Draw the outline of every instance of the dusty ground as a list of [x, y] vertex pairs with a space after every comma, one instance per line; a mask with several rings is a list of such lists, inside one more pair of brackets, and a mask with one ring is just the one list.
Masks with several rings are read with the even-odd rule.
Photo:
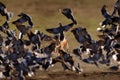
[[81, 65], [82, 70], [83, 68], [83, 72], [80, 74], [70, 71], [63, 71], [62, 66], [61, 68], [61, 64], [59, 64], [59, 63], [54, 66], [55, 67], [50, 68], [46, 71], [39, 71], [41, 70], [36, 71], [36, 74], [34, 75], [37, 75], [27, 80], [119, 80], [120, 76], [120, 70], [114, 71], [116, 70], [111, 70], [108, 66], [99, 64], [100, 67], [99, 68], [97, 67], [93, 64], [88, 64], [81, 61], [79, 61], [76, 57], [76, 64], [78, 61]]
[[46, 75], [35, 77], [37, 78], [29, 79], [32, 80], [119, 80], [120, 76], [120, 72], [101, 72], [87, 73], [83, 73], [79, 75], [74, 73], [68, 72], [56, 72], [52, 73], [47, 73]]
[[[84, 72], [80, 74], [74, 73], [75, 72], [66, 71], [68, 72], [64, 71], [54, 71], [56, 72], [49, 71], [45, 72], [47, 71], [38, 71], [35, 77], [33, 77], [30, 79], [27, 80], [119, 80], [120, 76], [120, 71], [98, 71], [88, 72]], [[92, 66], [91, 68], [88, 69], [92, 70]]]

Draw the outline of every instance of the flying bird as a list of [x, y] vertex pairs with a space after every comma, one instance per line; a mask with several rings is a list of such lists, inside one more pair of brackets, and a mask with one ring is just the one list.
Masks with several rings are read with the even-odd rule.
[[61, 22], [59, 25], [60, 26], [56, 28], [46, 29], [46, 31], [53, 34], [57, 34], [63, 32], [63, 31], [67, 31], [71, 28], [73, 27], [74, 23], [71, 23], [67, 25], [62, 26]]
[[64, 8], [66, 9], [62, 9], [61, 12], [61, 13], [67, 17], [67, 18], [72, 20], [74, 24], [77, 24], [77, 22], [74, 18], [72, 14], [72, 12], [70, 8]]
[[101, 10], [101, 12], [103, 16], [103, 17], [106, 19], [99, 24], [104, 28], [105, 28], [107, 24], [111, 24], [112, 20], [110, 15], [109, 14], [106, 9], [107, 6], [105, 5], [104, 4]]
[[33, 22], [31, 21], [31, 17], [28, 15], [24, 13], [21, 13], [18, 15], [20, 18], [12, 22], [13, 24], [17, 24], [16, 23], [21, 25], [26, 22], [28, 21], [28, 25], [29, 23], [30, 27], [33, 27]]
[[75, 28], [72, 30], [71, 31], [78, 42], [84, 44], [82, 43], [87, 42], [91, 44], [92, 40], [91, 35], [87, 32], [86, 28], [78, 27], [79, 28]]
[[2, 26], [3, 27], [6, 29], [10, 28], [9, 27], [7, 20]]
[[8, 22], [9, 22], [11, 18], [12, 16], [13, 18], [13, 13], [12, 12], [8, 12], [7, 7], [6, 9], [6, 5], [1, 2], [0, 3], [0, 13], [2, 16], [6, 16], [7, 23]]
[[81, 70], [80, 63], [78, 63], [78, 66], [76, 68], [76, 72], [80, 74], [83, 70], [82, 68]]
[[111, 17], [107, 11], [106, 8], [108, 6], [104, 5], [103, 6], [101, 10], [102, 15], [106, 18], [111, 18]]
[[6, 5], [1, 2], [0, 3], [0, 14], [3, 16], [7, 15], [6, 14], [4, 10], [5, 8], [6, 10]]
[[106, 9], [106, 5], [104, 5], [101, 10], [102, 15], [104, 16], [105, 20], [100, 23], [101, 27], [102, 25], [104, 29], [106, 26], [107, 25], [111, 25], [112, 23], [112, 26], [115, 22], [116, 23], [120, 24], [120, 18], [116, 16], [113, 16], [108, 13]]
[[9, 28], [8, 22], [7, 21], [1, 26], [0, 27], [0, 31], [4, 32], [5, 33], [7, 31], [5, 30]]

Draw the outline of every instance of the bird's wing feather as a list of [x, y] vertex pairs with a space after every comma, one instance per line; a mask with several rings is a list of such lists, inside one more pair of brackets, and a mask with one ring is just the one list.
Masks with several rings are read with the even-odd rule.
[[54, 34], [58, 34], [59, 32], [58, 28], [52, 28], [50, 29], [46, 29], [47, 32]]
[[77, 24], [77, 22], [74, 18], [72, 14], [72, 12], [70, 8], [66, 8], [62, 10], [61, 13], [69, 19], [70, 19], [75, 23], [73, 24]]
[[67, 31], [71, 28], [73, 27], [74, 23], [71, 23], [62, 27], [63, 29], [63, 31]]
[[67, 31], [71, 28], [73, 27], [74, 23], [70, 23], [70, 24], [64, 26], [60, 26], [56, 28], [46, 29], [46, 31], [53, 34], [57, 34], [63, 32], [63, 31]]
[[106, 18], [110, 18], [111, 17], [107, 11], [106, 9], [106, 5], [104, 5], [101, 10], [102, 15]]

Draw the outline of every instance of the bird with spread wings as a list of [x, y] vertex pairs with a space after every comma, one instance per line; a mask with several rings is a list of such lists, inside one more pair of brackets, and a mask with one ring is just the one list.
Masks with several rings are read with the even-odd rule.
[[29, 26], [32, 27], [33, 27], [33, 23], [30, 16], [24, 13], [21, 13], [18, 15], [20, 18], [12, 22], [12, 23], [17, 25], [21, 25], [26, 22], [28, 21]]
[[75, 25], [76, 23], [77, 25], [77, 22], [74, 18], [72, 14], [72, 10], [69, 8], [65, 8], [61, 10], [61, 13], [69, 19], [71, 19]]
[[57, 34], [63, 32], [63, 31], [67, 31], [71, 28], [73, 27], [74, 23], [72, 23], [62, 26], [61, 22], [57, 28], [54, 28], [46, 29], [46, 31], [53, 34]]

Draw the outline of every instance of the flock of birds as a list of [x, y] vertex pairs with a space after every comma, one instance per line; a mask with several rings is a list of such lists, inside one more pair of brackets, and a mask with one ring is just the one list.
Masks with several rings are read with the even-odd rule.
[[[70, 24], [64, 25], [63, 26], [60, 22], [59, 27], [55, 28], [46, 29], [46, 31], [52, 34], [54, 34], [54, 36], [49, 36], [38, 30], [37, 29], [34, 33], [31, 29], [35, 26], [34, 25], [31, 18], [28, 14], [22, 13], [18, 14], [19, 18], [11, 23], [16, 26], [16, 27], [19, 32], [19, 36], [17, 36], [17, 32], [14, 30], [10, 30], [9, 27], [9, 23], [12, 17], [13, 17], [13, 13], [12, 12], [8, 12], [6, 6], [2, 3], [0, 1], [0, 13], [1, 15], [6, 17], [6, 21], [0, 27], [1, 34], [0, 35], [0, 66], [1, 70], [0, 75], [1, 78], [5, 78], [8, 80], [15, 80], [13, 79], [21, 80], [25, 80], [26, 76], [32, 77], [37, 69], [47, 70], [49, 68], [54, 66], [57, 62], [61, 63], [64, 70], [68, 70], [73, 71], [79, 73], [80, 73], [84, 70], [80, 67], [80, 63], [76, 66], [73, 58], [69, 52], [69, 45], [65, 36], [64, 33], [72, 29], [71, 31], [76, 39], [80, 44], [80, 47], [73, 49], [73, 54], [74, 54], [79, 57], [81, 61], [86, 62], [84, 63], [94, 64], [98, 67], [100, 67], [99, 64], [107, 64], [109, 67], [112, 63], [111, 59], [114, 59], [117, 63], [116, 68], [119, 69], [120, 67], [120, 53], [119, 55], [120, 49], [119, 51], [120, 45], [120, 41], [119, 37], [120, 33], [119, 26], [120, 22], [120, 18], [117, 16], [112, 15], [108, 14], [107, 10], [106, 9], [106, 5], [103, 6], [101, 10], [103, 16], [104, 16], [105, 20], [101, 22], [101, 24], [102, 28], [97, 28], [97, 30], [100, 34], [99, 36], [98, 34], [99, 40], [93, 40], [90, 34], [88, 33], [86, 28], [81, 27], [73, 28], [73, 26], [77, 24], [77, 22], [74, 17], [70, 8], [61, 9], [61, 12], [64, 16], [72, 21]], [[41, 48], [42, 41], [50, 41], [49, 45], [45, 47]], [[56, 57], [52, 57], [52, 53], [57, 54], [57, 56]], [[27, 35], [28, 39], [24, 38], [24, 35]], [[86, 55], [89, 57], [84, 57], [84, 55]], [[67, 52], [65, 49], [66, 46]]]

